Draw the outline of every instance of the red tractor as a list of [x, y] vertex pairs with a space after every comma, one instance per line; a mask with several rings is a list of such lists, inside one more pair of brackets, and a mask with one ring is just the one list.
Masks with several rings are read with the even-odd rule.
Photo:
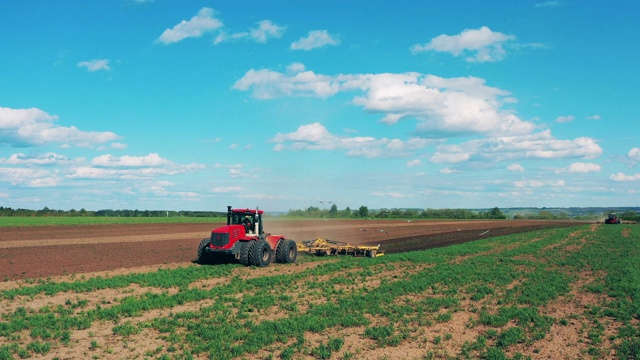
[[271, 262], [275, 252], [275, 261], [283, 263], [290, 263], [295, 262], [297, 255], [297, 246], [294, 240], [288, 240], [282, 235], [265, 234], [263, 230], [262, 215], [264, 211], [256, 209], [233, 209], [228, 205], [227, 216], [227, 225], [212, 230], [211, 237], [202, 239], [198, 248], [198, 263], [212, 263], [231, 258], [237, 260], [243, 264], [261, 267], [268, 266]]
[[607, 218], [605, 220], [605, 224], [620, 224], [621, 222], [620, 218], [617, 217], [617, 214], [612, 212], [613, 213], [609, 213]]

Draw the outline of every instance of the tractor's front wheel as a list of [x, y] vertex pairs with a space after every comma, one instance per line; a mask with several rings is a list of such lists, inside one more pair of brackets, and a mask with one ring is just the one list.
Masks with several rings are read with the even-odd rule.
[[267, 242], [263, 240], [260, 240], [251, 246], [248, 256], [249, 263], [254, 266], [260, 267], [264, 267], [269, 265], [271, 261], [272, 256], [272, 252], [271, 248]]
[[255, 241], [242, 241], [240, 247], [240, 262], [244, 265], [249, 265], [249, 254], [251, 251], [255, 243]]
[[208, 255], [205, 251], [205, 249], [209, 242], [209, 238], [203, 238], [200, 242], [199, 246], [198, 247], [198, 263], [202, 264], [206, 264], [210, 262], [210, 260]]

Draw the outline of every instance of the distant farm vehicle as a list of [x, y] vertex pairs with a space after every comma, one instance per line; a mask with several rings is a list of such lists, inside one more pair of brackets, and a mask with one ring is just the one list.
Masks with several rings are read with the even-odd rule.
[[296, 261], [297, 255], [297, 247], [295, 241], [287, 239], [282, 235], [264, 234], [262, 218], [263, 211], [256, 209], [234, 209], [227, 205], [227, 225], [212, 230], [210, 238], [203, 238], [198, 247], [198, 262], [205, 264], [210, 263], [222, 262], [226, 260], [235, 260], [245, 265], [251, 265], [261, 267], [267, 266], [274, 260], [281, 263], [292, 263]]
[[313, 240], [308, 240], [298, 243], [298, 251], [306, 252], [310, 254], [314, 254], [319, 256], [332, 255], [345, 255], [373, 257], [383, 256], [384, 252], [379, 249], [380, 245], [375, 246], [359, 245], [353, 245], [345, 242], [341, 242], [328, 239], [318, 238]]
[[612, 212], [613, 213], [609, 213], [608, 216], [605, 220], [605, 224], [621, 224], [621, 222], [620, 218], [617, 217], [617, 214]]

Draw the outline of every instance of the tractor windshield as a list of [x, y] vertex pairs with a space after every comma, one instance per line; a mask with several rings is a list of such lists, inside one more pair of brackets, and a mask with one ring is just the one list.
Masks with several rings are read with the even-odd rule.
[[245, 215], [246, 217], [247, 215], [253, 224], [253, 217], [249, 215], [242, 213], [234, 213], [233, 215], [232, 213], [231, 224], [237, 224], [242, 225], [245, 219]]

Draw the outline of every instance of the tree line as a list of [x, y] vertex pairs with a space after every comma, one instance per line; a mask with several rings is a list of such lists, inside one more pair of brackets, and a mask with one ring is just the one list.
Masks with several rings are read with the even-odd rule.
[[318, 207], [311, 206], [303, 210], [289, 210], [287, 216], [293, 217], [314, 218], [365, 218], [388, 219], [487, 219], [505, 219], [508, 217], [497, 207], [487, 211], [475, 211], [463, 209], [385, 209], [369, 210], [367, 206], [361, 206], [357, 209], [352, 210], [349, 206], [342, 210], [338, 210], [337, 205], [333, 204], [330, 209], [321, 209]]
[[[346, 208], [340, 211], [335, 203], [328, 210], [313, 206], [304, 209], [290, 210], [282, 216], [301, 218], [361, 218], [390, 219], [459, 219], [463, 220], [478, 219], [505, 219], [509, 217], [497, 207], [487, 210], [451, 209], [400, 209], [396, 208], [371, 210], [363, 205], [356, 209]], [[96, 211], [91, 211], [84, 209], [58, 210], [45, 207], [39, 210], [6, 207], [0, 206], [0, 217], [32, 217], [36, 216], [83, 217], [173, 217], [225, 217], [227, 212], [213, 211], [190, 211], [186, 210], [178, 211], [156, 210], [105, 209]], [[583, 219], [587, 220], [607, 215], [605, 214], [594, 214], [577, 216], [563, 212], [554, 212], [546, 210], [536, 212], [524, 213], [517, 213], [513, 215], [513, 219], [535, 219], [550, 220]], [[623, 220], [640, 221], [640, 213], [628, 210], [617, 214]]]
[[122, 209], [120, 210], [106, 209], [95, 211], [90, 211], [83, 208], [79, 210], [74, 209], [68, 210], [57, 210], [46, 207], [40, 210], [33, 210], [20, 208], [16, 209], [0, 206], [0, 217], [9, 217], [13, 216], [20, 217], [110, 217], [225, 217], [227, 212], [203, 211], [178, 211], [156, 210], [137, 210]]

